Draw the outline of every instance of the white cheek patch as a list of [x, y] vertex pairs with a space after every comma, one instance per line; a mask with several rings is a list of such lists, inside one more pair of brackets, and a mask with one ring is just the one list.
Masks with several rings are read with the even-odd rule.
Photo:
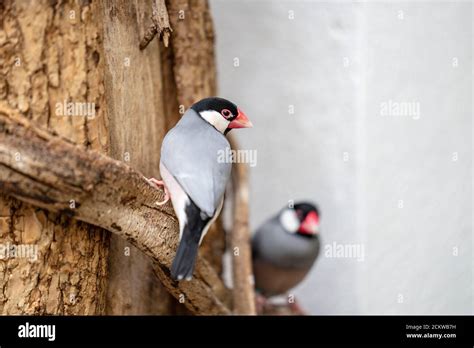
[[300, 223], [295, 211], [292, 209], [286, 209], [281, 213], [280, 217], [280, 221], [285, 230], [291, 233], [296, 233], [299, 227]]
[[204, 119], [222, 133], [224, 133], [228, 126], [230, 122], [224, 118], [221, 114], [216, 111], [212, 110], [207, 110], [209, 111], [201, 111], [200, 114], [203, 119]]

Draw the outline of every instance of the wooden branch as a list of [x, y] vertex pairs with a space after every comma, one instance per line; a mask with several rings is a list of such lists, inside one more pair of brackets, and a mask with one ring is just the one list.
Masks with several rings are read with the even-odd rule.
[[[234, 163], [232, 172], [234, 201], [233, 202], [233, 227], [231, 237], [232, 267], [233, 279], [233, 304], [234, 314], [249, 315], [256, 315], [255, 297], [252, 266], [251, 241], [249, 228], [248, 187], [248, 169], [246, 164], [242, 163]], [[238, 149], [236, 141], [231, 137], [231, 149]]]
[[168, 47], [169, 43], [169, 39], [172, 31], [169, 21], [168, 12], [164, 0], [153, 0], [153, 13], [151, 17], [152, 23], [145, 32], [144, 36], [140, 42], [139, 48], [142, 50], [146, 48], [156, 35], [162, 38], [165, 47]]
[[123, 163], [112, 159], [94, 151], [88, 151], [50, 132], [35, 127], [33, 123], [17, 113], [0, 104], [0, 190], [25, 202], [51, 211], [63, 213], [82, 221], [101, 227], [126, 239], [154, 260], [156, 271], [166, 289], [195, 314], [230, 314], [229, 293], [216, 273], [203, 258], [199, 257], [197, 262], [194, 280], [177, 282], [170, 278], [169, 269], [176, 250], [178, 233], [178, 225], [171, 206], [159, 207], [155, 203], [163, 198], [162, 192], [150, 186], [142, 175]]

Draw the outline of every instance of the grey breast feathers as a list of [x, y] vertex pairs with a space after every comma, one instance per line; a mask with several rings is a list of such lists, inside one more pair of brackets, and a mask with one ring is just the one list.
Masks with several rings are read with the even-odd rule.
[[194, 111], [194, 110], [189, 109], [182, 117], [176, 126], [168, 132], [163, 141], [161, 151], [161, 161], [196, 205], [208, 216], [212, 217], [219, 206], [231, 173], [231, 163], [222, 163], [218, 161], [220, 151], [226, 151], [230, 146], [224, 135], [203, 119]]
[[312, 238], [308, 238], [298, 235], [289, 233], [280, 225], [278, 215], [263, 224], [256, 232], [252, 240], [252, 246], [254, 258], [274, 265], [278, 267], [297, 269], [310, 269], [319, 254], [319, 241], [318, 237]]

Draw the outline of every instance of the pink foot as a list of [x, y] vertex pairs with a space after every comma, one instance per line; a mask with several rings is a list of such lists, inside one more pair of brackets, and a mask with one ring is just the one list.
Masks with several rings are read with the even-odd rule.
[[297, 315], [307, 315], [307, 313], [300, 307], [295, 298], [294, 302], [290, 303], [289, 306], [292, 312]]
[[255, 298], [256, 302], [256, 310], [258, 315], [260, 315], [264, 314], [266, 305], [267, 303], [267, 299], [262, 295], [258, 293], [257, 293]]
[[165, 204], [169, 201], [170, 197], [169, 191], [168, 190], [163, 181], [155, 179], [156, 178], [149, 178], [148, 181], [151, 185], [158, 189], [159, 187], [163, 187], [165, 195], [164, 200], [161, 202], [156, 202], [156, 204], [160, 206]]

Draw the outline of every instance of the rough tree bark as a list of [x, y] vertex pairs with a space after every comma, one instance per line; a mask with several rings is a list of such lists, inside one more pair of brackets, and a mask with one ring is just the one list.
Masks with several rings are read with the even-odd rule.
[[[104, 103], [104, 91], [101, 55], [101, 43], [102, 33], [100, 17], [89, 5], [82, 6], [73, 1], [52, 3], [48, 1], [6, 1], [0, 4], [0, 99], [23, 115], [77, 143], [83, 147], [105, 152], [108, 146], [107, 121]], [[38, 246], [39, 259], [35, 262], [17, 258], [3, 259], [0, 264], [0, 314], [99, 314], [104, 313], [106, 302], [106, 282], [109, 235], [100, 229], [71, 219], [64, 215], [49, 213], [22, 203], [14, 199], [3, 197], [0, 202], [0, 212], [2, 223], [0, 234], [0, 244], [34, 244]], [[89, 102], [97, 105], [94, 119], [56, 115], [56, 104], [65, 101]], [[21, 161], [22, 153], [17, 153], [17, 159]]]
[[[109, 115], [109, 129], [111, 141], [109, 155], [136, 168], [149, 177], [158, 176], [159, 158], [159, 148], [166, 130], [167, 123], [164, 104], [162, 67], [159, 42], [155, 40], [146, 51], [139, 51], [138, 43], [152, 13], [150, 3], [146, 1], [133, 2], [125, 1], [101, 1], [101, 11], [104, 22], [104, 36], [103, 40], [104, 52], [106, 105]], [[128, 242], [117, 236], [112, 236], [109, 263], [107, 314], [171, 314], [175, 310], [176, 302], [166, 291], [157, 280], [150, 260]]]
[[[61, 135], [86, 149], [94, 149], [128, 163], [148, 176], [158, 176], [159, 150], [163, 134], [179, 120], [179, 106], [189, 107], [195, 100], [215, 93], [215, 79], [212, 23], [206, 1], [173, 1], [168, 3], [169, 20], [174, 31], [168, 49], [156, 38], [142, 51], [138, 45], [151, 23], [152, 2], [107, 1], [103, 2], [45, 1], [7, 1], [0, 4], [0, 101], [18, 113]], [[64, 213], [53, 214], [4, 196], [0, 201], [0, 243], [38, 244], [40, 258], [36, 263], [21, 259], [0, 260], [0, 313], [61, 314], [149, 314], [154, 313], [171, 314], [184, 312], [156, 280], [153, 271], [163, 272], [127, 243], [115, 238], [99, 228], [73, 220]], [[206, 255], [220, 273], [224, 241], [221, 225], [217, 224], [205, 239]], [[89, 103], [94, 105], [95, 117], [56, 115], [56, 105], [64, 102]], [[207, 313], [225, 313], [226, 309], [211, 309], [211, 302]], [[175, 290], [175, 297], [193, 287]], [[166, 284], [169, 289], [177, 286]]]

